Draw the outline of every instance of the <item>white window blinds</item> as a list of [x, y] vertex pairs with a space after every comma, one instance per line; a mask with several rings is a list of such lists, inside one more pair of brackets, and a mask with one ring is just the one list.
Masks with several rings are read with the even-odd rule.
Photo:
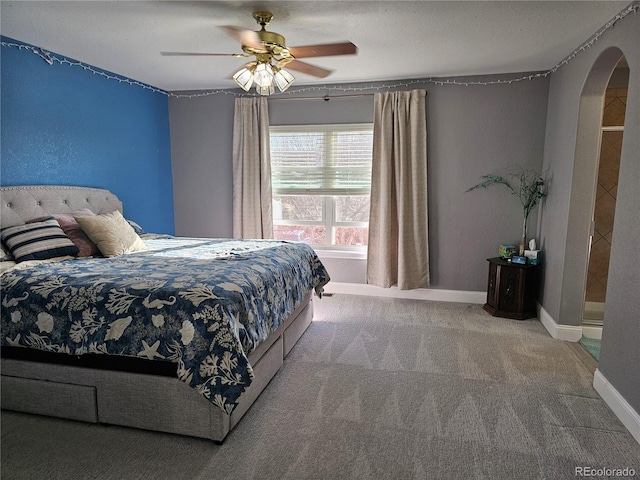
[[273, 194], [310, 195], [368, 195], [370, 191], [373, 135], [373, 124], [343, 125], [270, 127], [272, 182]]

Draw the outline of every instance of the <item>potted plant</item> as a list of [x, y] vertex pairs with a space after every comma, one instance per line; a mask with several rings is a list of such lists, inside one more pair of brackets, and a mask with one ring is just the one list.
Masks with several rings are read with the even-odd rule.
[[523, 256], [525, 247], [527, 243], [527, 221], [529, 215], [542, 198], [546, 197], [547, 193], [546, 181], [536, 170], [530, 169], [524, 169], [518, 166], [516, 171], [509, 171], [503, 175], [489, 174], [481, 176], [482, 182], [468, 189], [467, 192], [496, 185], [503, 185], [509, 190], [511, 194], [517, 197], [521, 203], [523, 210], [522, 236], [519, 248], [520, 250], [519, 254]]

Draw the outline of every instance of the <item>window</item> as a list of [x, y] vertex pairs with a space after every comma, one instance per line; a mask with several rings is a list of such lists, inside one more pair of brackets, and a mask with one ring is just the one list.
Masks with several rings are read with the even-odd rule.
[[301, 126], [270, 127], [270, 135], [273, 199], [274, 237], [278, 239], [303, 241], [315, 246], [345, 249], [363, 249], [367, 245], [372, 156], [373, 124], [350, 124], [344, 125]]

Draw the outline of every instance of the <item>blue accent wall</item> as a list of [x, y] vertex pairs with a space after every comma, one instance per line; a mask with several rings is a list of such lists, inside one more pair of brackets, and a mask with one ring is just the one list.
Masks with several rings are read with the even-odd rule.
[[[55, 184], [89, 186], [109, 189], [123, 201], [125, 216], [139, 223], [146, 231], [174, 234], [174, 222], [168, 99], [165, 94], [114, 80], [110, 80], [79, 67], [55, 62], [50, 65], [31, 51], [14, 47], [2, 47], [0, 59], [1, 72], [0, 183], [5, 186]], [[21, 43], [2, 36], [2, 42]]]

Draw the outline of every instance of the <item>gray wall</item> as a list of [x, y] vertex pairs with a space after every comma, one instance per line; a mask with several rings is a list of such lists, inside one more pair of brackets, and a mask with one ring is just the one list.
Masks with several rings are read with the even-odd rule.
[[602, 112], [602, 95], [612, 68], [621, 52], [626, 58], [630, 69], [627, 105], [609, 271], [601, 354], [599, 370], [634, 409], [640, 412], [640, 285], [640, 255], [638, 248], [640, 237], [640, 102], [640, 17], [636, 13], [619, 21], [589, 49], [581, 53], [551, 76], [544, 160], [544, 164], [553, 181], [541, 222], [541, 236], [546, 254], [543, 296], [541, 302], [546, 311], [560, 324], [578, 325], [586, 272], [587, 241], [590, 203], [595, 171], [599, 118], [592, 118], [593, 111]]
[[211, 237], [232, 238], [232, 146], [234, 99], [233, 95], [219, 94], [194, 98], [169, 98], [169, 116], [171, 135], [172, 168], [174, 191], [174, 211], [175, 231], [177, 236]]
[[[471, 291], [485, 291], [488, 268], [486, 258], [496, 256], [499, 243], [519, 243], [522, 218], [520, 203], [501, 187], [466, 193], [467, 189], [477, 183], [481, 175], [494, 172], [513, 164], [540, 170], [542, 166], [548, 86], [547, 78], [489, 86], [457, 86], [426, 83], [411, 86], [427, 89], [427, 108], [429, 191], [430, 260], [432, 288]], [[196, 98], [173, 98], [169, 100], [174, 186], [174, 203], [177, 235], [227, 237], [232, 236], [232, 141], [233, 95], [219, 94]], [[269, 100], [270, 124], [358, 123], [373, 121], [373, 97], [322, 100]], [[326, 261], [334, 282], [364, 282], [364, 261]], [[537, 216], [535, 212], [529, 219], [529, 232], [535, 236]], [[301, 95], [322, 97], [331, 91], [301, 93]], [[477, 77], [481, 80], [490, 80], [495, 77]]]

